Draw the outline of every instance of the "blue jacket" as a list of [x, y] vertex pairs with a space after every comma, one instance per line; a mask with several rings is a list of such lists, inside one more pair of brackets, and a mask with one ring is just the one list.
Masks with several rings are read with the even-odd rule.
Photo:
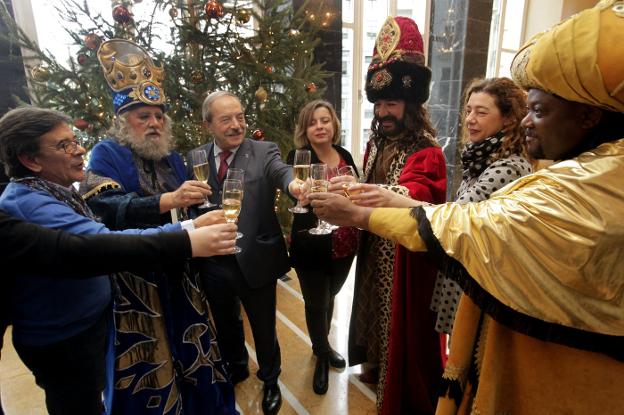
[[[51, 344], [76, 335], [92, 325], [111, 302], [111, 288], [108, 275], [81, 280], [67, 278], [51, 279], [28, 275], [16, 279], [10, 310], [13, 323], [13, 339], [19, 343], [29, 345], [42, 345]], [[0, 209], [17, 218], [53, 229], [59, 229], [76, 234], [92, 234], [112, 232], [102, 224], [76, 213], [71, 207], [44, 191], [35, 190], [22, 184], [11, 182], [0, 197]], [[169, 224], [157, 229], [138, 230], [134, 229], [125, 230], [119, 233], [134, 234], [150, 234], [165, 230], [169, 231], [181, 229], [179, 224]]]

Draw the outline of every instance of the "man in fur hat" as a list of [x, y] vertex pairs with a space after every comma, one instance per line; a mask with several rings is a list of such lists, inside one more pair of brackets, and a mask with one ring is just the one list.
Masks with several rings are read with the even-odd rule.
[[[407, 408], [423, 413], [432, 412], [436, 394], [429, 387], [442, 371], [438, 333], [434, 332], [435, 316], [429, 309], [437, 269], [420, 254], [409, 254], [402, 248], [397, 249], [394, 242], [363, 231], [357, 259], [355, 289], [349, 337], [349, 365], [364, 364], [361, 381], [377, 384], [377, 403], [380, 408], [386, 393], [389, 401], [388, 413], [406, 412]], [[434, 137], [435, 132], [423, 103], [428, 99], [431, 71], [425, 64], [422, 39], [415, 21], [405, 17], [388, 17], [377, 36], [373, 58], [367, 73], [366, 90], [368, 100], [374, 104], [374, 116], [371, 128], [372, 132], [364, 158], [364, 176], [367, 186], [365, 192], [352, 197], [353, 201], [363, 206], [385, 206], [387, 189], [412, 198], [432, 203], [444, 203], [446, 192], [446, 164], [443, 154]], [[417, 332], [402, 330], [404, 310], [409, 309], [424, 321], [423, 329]], [[409, 290], [405, 279], [414, 269], [418, 274], [418, 290]], [[405, 353], [413, 357], [406, 367]], [[390, 333], [391, 319], [396, 331]], [[386, 378], [394, 381], [386, 388]]]

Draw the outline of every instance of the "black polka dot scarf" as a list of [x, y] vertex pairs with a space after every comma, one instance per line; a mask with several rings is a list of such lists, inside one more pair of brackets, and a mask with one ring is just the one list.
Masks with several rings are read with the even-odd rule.
[[[463, 174], [464, 178], [473, 177], [477, 177], [494, 161], [491, 156], [494, 153], [499, 150], [504, 140], [504, 135], [502, 131], [479, 142], [466, 144], [461, 154], [461, 159], [463, 170]], [[503, 157], [509, 156], [511, 154], [504, 154]]]

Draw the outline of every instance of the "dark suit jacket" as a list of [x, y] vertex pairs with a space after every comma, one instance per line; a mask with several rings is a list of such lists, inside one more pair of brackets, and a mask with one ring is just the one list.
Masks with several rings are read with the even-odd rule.
[[[283, 233], [274, 210], [276, 187], [287, 192], [288, 185], [293, 179], [292, 167], [282, 161], [279, 149], [275, 143], [255, 141], [246, 138], [237, 151], [233, 160], [229, 167], [243, 169], [245, 173], [244, 180], [244, 195], [238, 223], [239, 230], [244, 236], [236, 242], [244, 250], [235, 256], [247, 284], [253, 289], [273, 282], [288, 271], [290, 267]], [[216, 204], [221, 204], [221, 185], [217, 180], [217, 169], [213, 155], [213, 143], [209, 143], [197, 148], [206, 150], [211, 169], [209, 181], [213, 193], [209, 200]], [[210, 271], [210, 262], [223, 260], [219, 257], [207, 258], [208, 264], [206, 269]]]

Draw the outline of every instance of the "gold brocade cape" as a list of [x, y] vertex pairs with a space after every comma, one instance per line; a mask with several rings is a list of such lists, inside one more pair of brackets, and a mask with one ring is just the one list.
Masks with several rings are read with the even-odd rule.
[[463, 205], [454, 203], [415, 209], [411, 213], [419, 219], [414, 221], [407, 209], [374, 209], [369, 222], [370, 230], [383, 237], [392, 239], [412, 250], [428, 250], [434, 254], [455, 260], [464, 271], [461, 284], [479, 307], [502, 324], [520, 332], [540, 339], [608, 355], [624, 362], [624, 138], [600, 146], [573, 159], [561, 162], [522, 178], [496, 192], [487, 201]]

